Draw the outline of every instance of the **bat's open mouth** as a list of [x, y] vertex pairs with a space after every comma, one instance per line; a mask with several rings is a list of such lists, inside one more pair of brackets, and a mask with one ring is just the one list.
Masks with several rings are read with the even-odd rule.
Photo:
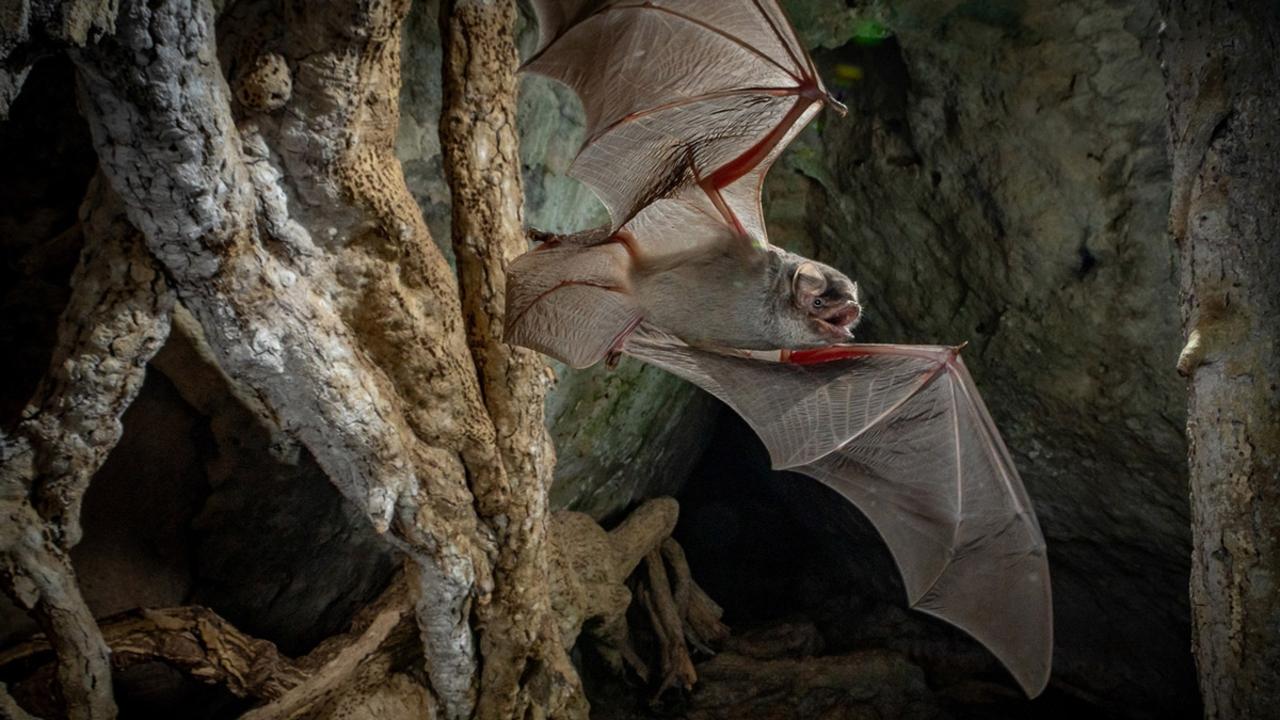
[[831, 308], [820, 314], [815, 316], [820, 328], [834, 337], [843, 340], [848, 339], [852, 333], [853, 328], [860, 318], [861, 308], [857, 302], [848, 302], [840, 307]]

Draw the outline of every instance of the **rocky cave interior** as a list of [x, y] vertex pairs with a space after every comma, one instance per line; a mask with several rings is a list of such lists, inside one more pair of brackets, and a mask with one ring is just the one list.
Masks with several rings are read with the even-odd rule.
[[[711, 665], [730, 655], [755, 658], [793, 683], [761, 694], [760, 717], [876, 717], [939, 704], [962, 717], [1198, 717], [1186, 593], [1190, 549], [1181, 380], [1173, 370], [1179, 342], [1175, 261], [1165, 226], [1169, 199], [1162, 83], [1154, 44], [1156, 19], [1146, 3], [1123, 0], [1030, 0], [894, 3], [890, 28], [866, 23], [842, 1], [786, 3], [805, 41], [850, 108], [848, 117], [825, 116], [792, 147], [769, 177], [765, 200], [774, 241], [838, 266], [860, 281], [868, 296], [867, 339], [970, 343], [965, 356], [1020, 466], [1049, 543], [1055, 598], [1055, 675], [1045, 696], [1028, 703], [982, 647], [948, 626], [906, 609], [895, 565], [868, 522], [834, 493], [809, 478], [770, 471], [764, 450], [741, 420], [689, 385], [628, 359], [616, 370], [559, 371], [547, 409], [560, 457], [552, 505], [586, 512], [608, 527], [643, 498], [670, 495], [681, 504], [677, 537], [701, 586], [722, 606], [734, 634], [724, 654], [699, 666], [705, 685], [732, 695], [733, 673]], [[72, 555], [88, 602], [101, 617], [136, 608], [200, 604], [295, 656], [337, 631], [388, 582], [397, 564], [394, 554], [331, 486], [304, 447], [263, 427], [201, 349], [176, 332], [151, 365], [143, 391], [124, 418], [124, 437], [93, 482], [84, 506], [85, 538]], [[64, 59], [39, 63], [0, 130], [0, 347], [0, 407], [6, 420], [21, 408], [46, 364], [78, 249], [71, 227], [95, 162]], [[580, 138], [580, 108], [565, 89], [534, 79], [523, 83], [520, 116], [529, 225], [550, 230], [580, 229], [602, 217], [590, 194], [563, 174]], [[440, 101], [437, 9], [417, 2], [406, 28], [399, 156], [435, 237], [448, 238], [448, 192], [441, 171], [437, 124]], [[235, 717], [244, 702], [152, 662], [117, 678], [122, 716], [191, 717]], [[637, 687], [612, 679], [582, 646], [576, 651], [598, 718], [678, 715], [700, 706], [667, 696], [653, 710]], [[34, 631], [24, 614], [6, 603], [0, 617], [0, 648]], [[860, 675], [881, 688], [861, 695], [841, 683]]]

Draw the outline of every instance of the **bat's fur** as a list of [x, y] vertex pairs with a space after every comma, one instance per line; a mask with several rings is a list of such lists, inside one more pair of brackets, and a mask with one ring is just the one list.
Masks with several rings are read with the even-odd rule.
[[813, 348], [849, 341], [861, 314], [856, 285], [836, 269], [771, 246], [768, 251], [749, 257], [730, 249], [658, 273], [634, 272], [633, 292], [646, 322], [672, 333], [692, 346], [757, 350]]

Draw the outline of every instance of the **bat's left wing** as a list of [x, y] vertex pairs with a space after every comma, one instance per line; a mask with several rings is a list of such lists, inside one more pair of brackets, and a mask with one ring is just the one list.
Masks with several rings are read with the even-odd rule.
[[885, 540], [901, 572], [911, 606], [956, 625], [984, 644], [1006, 666], [1030, 697], [1040, 693], [1048, 682], [1052, 647], [1052, 605], [1045, 543], [1035, 514], [1009, 454], [955, 347], [850, 344], [808, 351], [775, 352], [770, 360], [692, 348], [661, 331], [642, 325], [626, 342], [625, 352], [689, 380], [725, 401], [749, 423], [768, 447], [775, 468], [803, 472], [838, 490], [868, 517]]
[[[825, 102], [844, 110], [824, 89], [813, 63], [775, 0], [532, 0], [540, 26], [540, 46], [523, 68], [560, 81], [577, 92], [586, 114], [586, 140], [569, 173], [593, 189], [610, 212], [614, 232], [640, 219], [630, 230], [640, 244], [698, 243], [666, 232], [647, 233], [644, 225], [672, 225], [673, 217], [705, 212], [760, 248], [767, 244], [760, 204], [761, 181], [773, 161]], [[641, 254], [662, 255], [666, 248], [640, 247]]]

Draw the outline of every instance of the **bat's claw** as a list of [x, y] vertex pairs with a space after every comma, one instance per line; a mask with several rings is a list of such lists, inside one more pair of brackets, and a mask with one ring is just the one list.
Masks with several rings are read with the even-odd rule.
[[620, 361], [622, 354], [620, 350], [612, 350], [606, 355], [605, 362], [606, 368], [611, 371], [616, 369]]
[[829, 93], [827, 93], [824, 100], [827, 105], [841, 117], [845, 117], [848, 112], [848, 107]]

